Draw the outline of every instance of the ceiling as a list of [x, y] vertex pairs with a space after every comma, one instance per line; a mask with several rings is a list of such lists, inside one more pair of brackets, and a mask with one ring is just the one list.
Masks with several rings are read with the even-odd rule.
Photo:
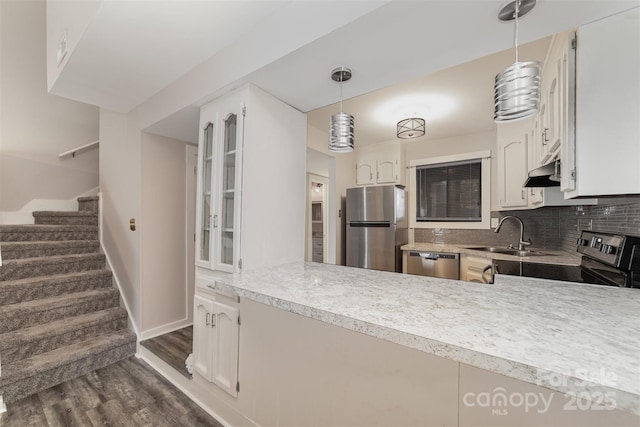
[[[457, 120], [448, 123], [459, 131], [470, 132], [490, 125], [474, 115], [490, 115], [492, 108], [486, 108], [494, 73], [514, 61], [507, 52], [494, 65], [479, 60], [476, 72], [466, 68], [454, 69], [466, 88], [442, 70], [510, 48], [513, 44], [513, 25], [499, 22], [496, 14], [506, 0], [368, 0], [218, 1], [188, 0], [138, 1], [97, 0], [101, 6], [59, 75], [53, 93], [121, 112], [137, 109], [156, 98], [173, 99], [179, 94], [173, 111], [162, 110], [162, 121], [155, 117], [147, 131], [197, 143], [197, 112], [201, 105], [224, 91], [228, 86], [251, 82], [303, 112], [309, 112], [333, 104], [339, 100], [339, 87], [328, 77], [332, 68], [342, 65], [351, 67], [355, 77], [344, 86], [345, 110], [355, 115], [359, 143], [394, 138], [393, 130], [368, 123], [370, 113], [366, 109], [400, 93], [448, 88], [447, 93], [456, 99]], [[537, 7], [520, 21], [520, 43], [530, 42], [640, 4], [639, 0], [538, 0]], [[183, 82], [204, 64], [214, 73], [224, 74], [224, 62], [231, 59], [237, 64], [231, 76], [211, 75], [220, 85], [207, 84], [207, 93], [183, 95], [177, 82]], [[431, 136], [445, 135], [445, 125], [434, 120], [428, 128]], [[320, 111], [310, 119], [311, 124], [324, 130], [327, 122]], [[469, 75], [489, 83], [467, 84]], [[356, 97], [373, 92], [359, 107]], [[542, 47], [532, 47], [532, 55], [538, 55]], [[252, 48], [234, 50], [239, 46]]]
[[[495, 126], [493, 119], [493, 85], [495, 75], [514, 62], [514, 49], [509, 49], [502, 52], [481, 58], [344, 101], [342, 109], [355, 117], [356, 145], [362, 146], [396, 139], [397, 122], [402, 119], [412, 117], [424, 118], [426, 122], [426, 133], [424, 137], [409, 140], [413, 141], [438, 139], [493, 130]], [[519, 50], [521, 60], [535, 60], [543, 62], [552, 38], [551, 36], [522, 46]], [[338, 111], [340, 107], [337, 103], [329, 106], [314, 110], [308, 113], [308, 124], [327, 133], [330, 116]], [[338, 83], [333, 90], [338, 91]]]

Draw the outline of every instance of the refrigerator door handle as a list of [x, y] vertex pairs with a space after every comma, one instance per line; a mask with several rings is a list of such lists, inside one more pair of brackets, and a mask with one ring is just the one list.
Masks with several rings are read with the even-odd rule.
[[353, 221], [349, 222], [349, 227], [389, 227], [391, 226], [391, 222], [389, 221]]

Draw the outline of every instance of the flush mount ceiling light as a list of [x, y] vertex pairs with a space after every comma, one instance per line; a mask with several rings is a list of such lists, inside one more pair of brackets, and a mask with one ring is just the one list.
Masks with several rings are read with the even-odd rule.
[[381, 125], [386, 126], [394, 126], [400, 121], [410, 117], [418, 117], [430, 122], [435, 122], [450, 115], [456, 106], [456, 101], [448, 95], [426, 92], [416, 92], [404, 95], [388, 99], [373, 110], [371, 118]]
[[540, 96], [540, 75], [541, 63], [537, 61], [519, 62], [518, 51], [518, 19], [533, 9], [537, 0], [515, 0], [506, 4], [499, 12], [498, 19], [502, 21], [515, 20], [514, 44], [515, 48], [515, 62], [495, 77], [494, 94], [494, 104], [495, 108], [494, 121], [499, 122], [511, 121], [531, 116], [539, 112]]
[[331, 75], [332, 80], [340, 83], [340, 112], [336, 114], [332, 115], [330, 122], [329, 143], [329, 150], [335, 152], [351, 152], [354, 148], [354, 118], [353, 116], [343, 112], [343, 106], [342, 83], [351, 79], [352, 73], [350, 69], [345, 67], [339, 67], [332, 70]]
[[408, 139], [422, 137], [425, 133], [425, 120], [421, 118], [409, 118], [402, 120], [397, 123], [397, 137], [401, 139]]

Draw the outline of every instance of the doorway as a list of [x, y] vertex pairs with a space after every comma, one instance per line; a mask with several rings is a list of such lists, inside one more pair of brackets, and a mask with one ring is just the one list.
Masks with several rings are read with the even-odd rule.
[[306, 249], [305, 260], [310, 261], [323, 263], [327, 262], [327, 256], [328, 244], [327, 240], [328, 230], [328, 190], [329, 178], [323, 176], [307, 173], [307, 226]]

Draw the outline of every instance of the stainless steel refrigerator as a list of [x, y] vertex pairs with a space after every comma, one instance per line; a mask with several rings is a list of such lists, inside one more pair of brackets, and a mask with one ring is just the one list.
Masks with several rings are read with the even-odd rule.
[[346, 196], [346, 266], [366, 268], [389, 271], [402, 272], [402, 257], [400, 247], [408, 242], [407, 217], [407, 205], [406, 192], [403, 187], [394, 185], [348, 188]]

